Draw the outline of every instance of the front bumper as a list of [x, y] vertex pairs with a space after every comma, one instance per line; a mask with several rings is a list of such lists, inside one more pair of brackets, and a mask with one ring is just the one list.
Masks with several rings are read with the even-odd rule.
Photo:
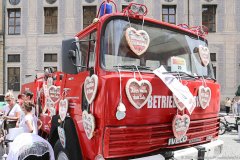
[[[212, 141], [212, 142], [197, 146], [184, 149], [180, 150], [174, 151], [174, 159], [177, 160], [214, 160], [218, 158], [216, 157], [221, 157], [223, 147], [223, 143], [225, 143], [221, 140], [215, 140], [217, 141]], [[134, 159], [135, 160], [165, 160], [165, 158], [160, 154], [152, 156], [151, 156]]]

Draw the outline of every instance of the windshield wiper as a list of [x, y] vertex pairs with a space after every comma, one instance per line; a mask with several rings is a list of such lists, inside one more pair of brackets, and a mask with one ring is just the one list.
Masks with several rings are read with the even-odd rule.
[[218, 81], [216, 79], [205, 75], [206, 76], [201, 76], [198, 75], [194, 77], [200, 78], [204, 77], [202, 78], [209, 80], [213, 80], [214, 82]]
[[182, 77], [189, 77], [193, 79], [196, 79], [195, 76], [192, 75], [185, 72], [171, 71], [167, 71], [169, 72], [163, 72], [163, 74], [169, 74], [169, 73], [174, 75], [178, 75]]
[[152, 71], [152, 69], [150, 67], [144, 66], [128, 65], [119, 65], [117, 66], [113, 66], [114, 68], [118, 68], [132, 70], [136, 71], [139, 70], [147, 70]]

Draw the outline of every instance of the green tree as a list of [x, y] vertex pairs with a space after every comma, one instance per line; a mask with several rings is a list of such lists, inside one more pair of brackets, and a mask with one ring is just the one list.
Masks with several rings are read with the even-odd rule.
[[240, 96], [240, 85], [239, 85], [237, 90], [235, 94], [236, 96]]

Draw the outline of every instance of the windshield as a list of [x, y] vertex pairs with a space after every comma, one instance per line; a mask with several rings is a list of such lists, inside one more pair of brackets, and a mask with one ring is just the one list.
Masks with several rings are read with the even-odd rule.
[[126, 39], [125, 34], [126, 29], [130, 27], [130, 23], [122, 19], [114, 19], [109, 21], [103, 34], [101, 47], [101, 55], [102, 67], [107, 70], [111, 70], [116, 69], [117, 65], [123, 66], [128, 65], [144, 66], [149, 68], [153, 70], [163, 65], [167, 71], [172, 72], [184, 72], [193, 75], [202, 76], [206, 76], [214, 78], [212, 69], [211, 62], [206, 67], [202, 66], [201, 61], [199, 55], [196, 51], [199, 45], [207, 46], [206, 42], [198, 38], [194, 38], [175, 31], [168, 30], [155, 25], [145, 24], [142, 26], [141, 21], [139, 24], [131, 22], [131, 27], [137, 30], [143, 30], [147, 32], [149, 36], [150, 40], [149, 46], [146, 51], [146, 52], [139, 56], [132, 51], [129, 46]]

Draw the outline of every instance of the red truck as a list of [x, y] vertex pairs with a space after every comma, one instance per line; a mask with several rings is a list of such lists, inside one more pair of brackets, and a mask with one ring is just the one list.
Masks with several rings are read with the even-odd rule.
[[205, 37], [206, 31], [205, 27], [189, 27], [185, 25], [174, 25], [146, 17], [147, 9], [145, 5], [132, 3], [122, 12], [113, 12], [110, 3], [115, 4], [110, 0], [102, 3], [97, 17], [92, 24], [77, 34], [72, 39], [64, 40], [62, 44], [62, 72], [54, 72], [50, 69], [46, 71], [44, 77], [38, 77], [34, 82], [22, 85], [22, 91], [31, 90], [34, 94], [38, 114], [43, 123], [39, 134], [48, 139], [54, 149], [56, 159], [66, 159], [73, 160], [88, 159], [92, 160], [115, 159], [168, 159], [172, 158], [179, 159], [207, 159], [216, 157], [221, 155], [223, 142], [218, 139], [219, 119], [218, 115], [220, 104], [220, 87], [214, 78], [214, 74]]

